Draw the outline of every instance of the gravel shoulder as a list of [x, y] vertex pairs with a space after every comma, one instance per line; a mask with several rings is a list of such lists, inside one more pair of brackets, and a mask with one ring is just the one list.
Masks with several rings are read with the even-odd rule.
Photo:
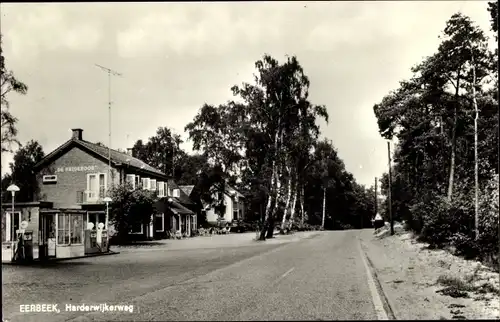
[[[476, 261], [465, 260], [442, 250], [428, 250], [427, 245], [416, 241], [412, 234], [400, 230], [393, 237], [383, 233], [374, 234], [373, 230], [364, 230], [360, 237], [363, 249], [375, 271], [387, 299], [397, 319], [496, 319], [500, 318], [499, 274]], [[451, 292], [446, 295], [441, 293], [447, 285], [458, 285], [463, 291], [459, 294]]]

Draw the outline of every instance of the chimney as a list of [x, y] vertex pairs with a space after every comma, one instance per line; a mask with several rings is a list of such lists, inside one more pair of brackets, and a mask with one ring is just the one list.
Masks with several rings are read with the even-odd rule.
[[74, 129], [72, 129], [72, 137], [73, 139], [82, 140], [82, 134], [83, 130], [78, 128]]
[[133, 152], [132, 154], [133, 150], [132, 148], [127, 148], [127, 153], [129, 156], [133, 156]]

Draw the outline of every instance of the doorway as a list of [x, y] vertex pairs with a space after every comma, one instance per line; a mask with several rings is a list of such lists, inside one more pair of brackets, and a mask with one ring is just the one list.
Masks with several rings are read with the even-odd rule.
[[56, 222], [55, 218], [56, 214], [45, 214], [42, 216], [41, 239], [42, 243], [47, 249], [47, 257], [56, 257]]

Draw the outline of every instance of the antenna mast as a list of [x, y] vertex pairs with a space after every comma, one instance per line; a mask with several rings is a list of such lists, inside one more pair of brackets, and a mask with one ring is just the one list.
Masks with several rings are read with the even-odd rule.
[[108, 127], [109, 125], [109, 132], [108, 153], [108, 179], [112, 186], [113, 182], [111, 178], [111, 107], [112, 103], [111, 96], [111, 76], [118, 76], [123, 77], [123, 75], [109, 68], [96, 64], [95, 65], [108, 74], [108, 104], [109, 122]]

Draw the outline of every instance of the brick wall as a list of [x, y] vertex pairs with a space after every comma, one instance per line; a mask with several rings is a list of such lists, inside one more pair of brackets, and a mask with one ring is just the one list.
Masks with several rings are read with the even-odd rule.
[[[108, 163], [100, 160], [96, 158], [77, 147], [74, 147], [63, 155], [44, 168], [37, 174], [37, 178], [40, 189], [40, 195], [39, 200], [49, 201], [54, 203], [54, 208], [81, 208], [77, 203], [77, 192], [87, 190], [87, 174], [92, 173], [108, 173]], [[42, 183], [43, 175], [57, 175], [57, 183]], [[119, 184], [120, 176], [116, 169], [112, 169], [112, 177], [115, 184]], [[93, 169], [77, 169], [77, 171], [66, 171], [68, 167], [93, 167]], [[58, 169], [64, 169], [59, 173]], [[108, 184], [112, 183], [108, 178]]]

